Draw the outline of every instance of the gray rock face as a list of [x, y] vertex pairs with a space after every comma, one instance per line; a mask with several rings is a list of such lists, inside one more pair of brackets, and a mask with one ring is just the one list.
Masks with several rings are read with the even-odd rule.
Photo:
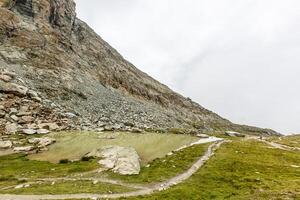
[[139, 174], [140, 170], [140, 159], [135, 149], [129, 147], [109, 146], [108, 146], [94, 151], [86, 155], [85, 157], [90, 157], [101, 158], [100, 162], [99, 160], [99, 164], [100, 164], [107, 169], [111, 169], [113, 172], [118, 173], [122, 175], [128, 175]]

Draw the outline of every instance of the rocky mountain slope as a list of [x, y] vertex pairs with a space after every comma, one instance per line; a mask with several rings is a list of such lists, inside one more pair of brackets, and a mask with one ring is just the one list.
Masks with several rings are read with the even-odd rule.
[[0, 121], [4, 132], [10, 128], [14, 131], [31, 128], [36, 129], [44, 127], [39, 124], [51, 124], [57, 129], [122, 129], [126, 130], [135, 128], [146, 129], [187, 128], [195, 128], [200, 131], [223, 130], [227, 129], [266, 134], [277, 134], [274, 131], [245, 126], [236, 125], [199, 105], [191, 100], [178, 94], [141, 71], [127, 61], [114, 49], [99, 36], [86, 24], [76, 17], [75, 4], [73, 0], [0, 0], [0, 92], [1, 101], [0, 106]]

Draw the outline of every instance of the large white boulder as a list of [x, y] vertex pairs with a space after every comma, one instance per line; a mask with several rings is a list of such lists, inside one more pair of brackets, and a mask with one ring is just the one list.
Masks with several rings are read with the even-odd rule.
[[140, 170], [140, 159], [138, 154], [135, 149], [130, 147], [111, 146], [107, 146], [93, 151], [86, 155], [85, 157], [89, 157], [100, 158], [99, 164], [101, 164], [104, 168], [109, 169], [111, 169], [113, 172], [118, 173], [122, 175], [128, 175], [139, 174]]

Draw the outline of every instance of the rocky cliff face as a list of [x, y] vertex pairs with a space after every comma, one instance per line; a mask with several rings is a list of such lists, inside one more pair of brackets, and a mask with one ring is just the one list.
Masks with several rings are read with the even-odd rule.
[[[139, 70], [123, 58], [119, 53], [103, 40], [89, 27], [83, 22], [76, 18], [75, 5], [74, 0], [0, 0], [1, 7], [0, 12], [0, 71], [5, 72], [13, 72], [17, 78], [9, 81], [15, 84], [22, 86], [36, 92], [41, 100], [39, 104], [43, 105], [50, 102], [50, 107], [61, 108], [61, 113], [73, 113], [80, 128], [87, 129], [93, 129], [105, 126], [113, 126], [117, 128], [125, 129], [129, 127], [150, 128], [193, 127], [203, 130], [210, 130], [218, 128], [244, 129], [257, 132], [273, 133], [270, 131], [235, 125], [187, 98], [183, 97]], [[7, 96], [4, 86], [6, 81], [1, 79], [2, 89], [2, 102], [15, 96]], [[6, 121], [2, 120], [2, 124], [16, 123], [7, 116]], [[34, 119], [32, 123], [37, 123]]]

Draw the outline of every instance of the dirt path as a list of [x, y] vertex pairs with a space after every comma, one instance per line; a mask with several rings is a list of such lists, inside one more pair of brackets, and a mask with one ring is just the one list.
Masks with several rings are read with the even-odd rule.
[[275, 148], [283, 150], [294, 151], [300, 151], [300, 148], [296, 147], [293, 147], [277, 143], [269, 141], [263, 140], [258, 140], [261, 141]]
[[247, 140], [253, 139], [264, 143], [268, 145], [273, 147], [274, 148], [283, 150], [288, 151], [300, 151], [300, 148], [298, 147], [294, 147], [278, 143], [270, 141], [264, 140], [266, 139], [261, 139], [260, 137], [254, 136], [250, 136], [244, 139]]
[[119, 194], [77, 194], [55, 195], [0, 195], [0, 200], [44, 200], [49, 199], [47, 200], [56, 199], [56, 200], [63, 199], [95, 199], [99, 198], [110, 199], [125, 197], [130, 197], [144, 195], [148, 195], [158, 191], [167, 190], [172, 186], [181, 183], [189, 178], [203, 166], [214, 154], [215, 150], [216, 150], [226, 141], [220, 141], [210, 145], [205, 153], [197, 162], [192, 165], [192, 167], [183, 173], [168, 180], [162, 183], [157, 184], [131, 192]]

